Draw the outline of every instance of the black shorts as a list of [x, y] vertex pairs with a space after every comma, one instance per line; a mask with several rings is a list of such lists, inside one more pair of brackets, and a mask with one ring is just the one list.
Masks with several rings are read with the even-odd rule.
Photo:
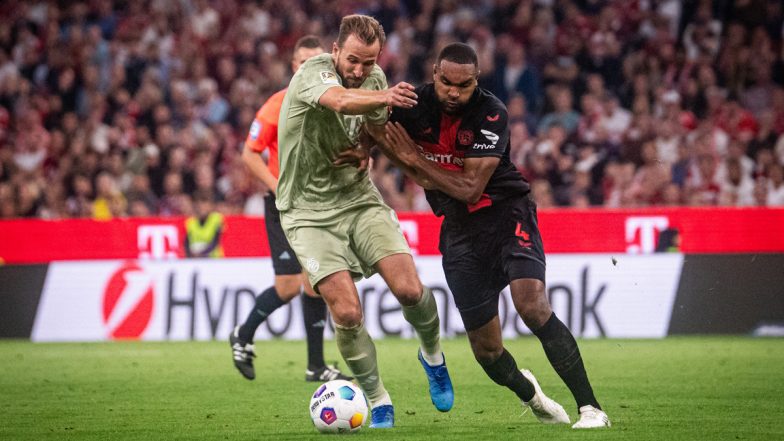
[[281, 227], [280, 214], [275, 204], [275, 198], [274, 194], [269, 194], [265, 199], [265, 222], [270, 250], [275, 275], [289, 275], [300, 274], [302, 270], [295, 253], [289, 244], [287, 239]]
[[501, 290], [513, 280], [529, 278], [545, 281], [545, 257], [537, 220], [536, 205], [528, 195], [497, 202], [493, 205], [461, 218], [445, 219], [442, 226], [439, 247], [443, 257], [443, 267], [448, 284], [467, 331], [474, 330], [486, 324], [498, 314], [498, 303]]

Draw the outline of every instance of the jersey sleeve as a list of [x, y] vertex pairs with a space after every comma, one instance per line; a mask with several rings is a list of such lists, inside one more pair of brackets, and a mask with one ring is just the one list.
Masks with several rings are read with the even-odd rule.
[[[388, 88], [386, 77], [382, 69], [377, 65], [375, 65], [370, 75], [362, 86], [370, 90], [384, 90]], [[370, 112], [365, 115], [366, 120], [369, 124], [378, 125], [384, 124], [388, 118], [388, 113], [387, 106], [382, 106]]]
[[[331, 87], [342, 86], [330, 58], [319, 56], [317, 61], [314, 57], [303, 64], [297, 74], [299, 78], [295, 86], [294, 92], [299, 100], [311, 107], [318, 107], [320, 97]], [[289, 89], [290, 94], [293, 89]]]
[[252, 152], [261, 153], [274, 144], [277, 140], [278, 117], [286, 90], [284, 89], [271, 96], [268, 99], [257, 112], [246, 139], [245, 143]]
[[501, 157], [509, 143], [510, 133], [508, 125], [508, 114], [506, 109], [502, 106], [490, 106], [481, 118], [481, 122], [478, 124], [479, 132], [475, 134], [475, 138], [472, 147], [466, 151], [465, 157], [479, 157], [492, 156]]
[[263, 153], [277, 138], [277, 126], [275, 125], [263, 123], [258, 120], [254, 120], [249, 133], [246, 143], [252, 152]]

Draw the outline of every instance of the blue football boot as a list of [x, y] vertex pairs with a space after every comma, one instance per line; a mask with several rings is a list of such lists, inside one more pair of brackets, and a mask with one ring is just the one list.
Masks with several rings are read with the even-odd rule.
[[391, 405], [381, 405], [371, 409], [371, 419], [370, 428], [394, 428], [394, 407]]
[[452, 408], [454, 401], [454, 393], [450, 377], [446, 366], [445, 357], [443, 364], [436, 366], [430, 366], [424, 359], [420, 350], [418, 354], [418, 358], [424, 369], [428, 379], [429, 385], [429, 390], [432, 402], [439, 411], [446, 412]]

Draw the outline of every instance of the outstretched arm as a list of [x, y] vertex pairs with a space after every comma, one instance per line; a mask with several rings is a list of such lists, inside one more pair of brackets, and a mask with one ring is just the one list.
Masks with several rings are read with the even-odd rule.
[[341, 86], [329, 87], [318, 99], [319, 104], [332, 110], [345, 115], [365, 114], [383, 106], [410, 108], [417, 104], [417, 96], [412, 85], [402, 81], [393, 87], [382, 90], [371, 90], [355, 88], [348, 89]]

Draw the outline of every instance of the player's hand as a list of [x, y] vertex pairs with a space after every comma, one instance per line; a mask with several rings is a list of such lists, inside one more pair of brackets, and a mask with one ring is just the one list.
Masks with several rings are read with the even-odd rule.
[[359, 148], [351, 149], [346, 150], [338, 154], [337, 158], [333, 162], [333, 166], [350, 165], [356, 166], [359, 172], [363, 172], [368, 169], [370, 155], [369, 153], [369, 149], [361, 145]]
[[390, 122], [385, 125], [385, 136], [389, 146], [392, 148], [394, 154], [402, 161], [407, 164], [412, 163], [418, 159], [419, 152], [419, 148], [400, 123], [396, 122]]
[[411, 108], [417, 104], [417, 99], [418, 97], [414, 91], [415, 89], [413, 85], [405, 82], [401, 82], [386, 90], [386, 95], [385, 104], [392, 107]]

